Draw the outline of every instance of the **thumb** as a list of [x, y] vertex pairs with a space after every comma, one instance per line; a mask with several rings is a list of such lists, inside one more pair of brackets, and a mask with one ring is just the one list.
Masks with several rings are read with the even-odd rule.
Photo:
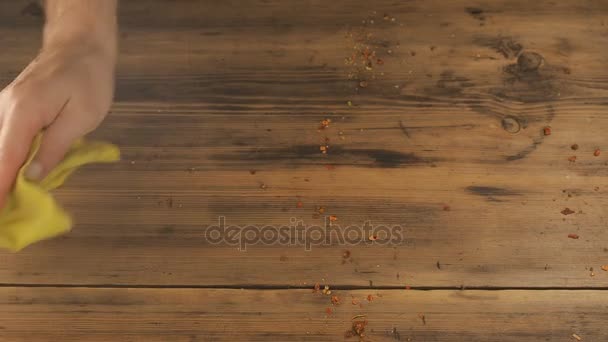
[[78, 138], [78, 134], [76, 134], [69, 129], [70, 125], [63, 125], [61, 116], [55, 123], [50, 126], [44, 131], [40, 147], [36, 155], [25, 172], [25, 176], [31, 180], [39, 181], [45, 178], [65, 157], [74, 141]]

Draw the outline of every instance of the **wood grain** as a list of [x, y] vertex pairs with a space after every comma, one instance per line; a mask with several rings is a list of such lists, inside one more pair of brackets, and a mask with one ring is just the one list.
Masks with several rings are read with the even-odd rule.
[[[71, 234], [35, 245], [18, 254], [0, 253], [0, 337], [10, 341], [62, 340], [77, 341], [335, 340], [342, 338], [354, 314], [368, 314], [370, 340], [435, 341], [567, 341], [574, 333], [589, 341], [605, 341], [607, 273], [599, 268], [608, 264], [608, 144], [607, 2], [595, 1], [366, 1], [121, 1], [121, 53], [118, 68], [116, 102], [109, 117], [92, 137], [116, 142], [124, 152], [122, 163], [85, 168], [56, 195], [78, 222]], [[403, 227], [403, 240], [394, 245], [376, 243], [314, 245], [308, 252], [303, 245], [249, 245], [245, 250], [235, 245], [209, 243], [204, 231], [224, 216], [231, 225], [287, 225], [293, 217], [309, 225], [322, 225], [328, 215], [336, 215], [335, 229], [366, 223]], [[0, 85], [6, 85], [38, 52], [42, 19], [25, 1], [0, 2]], [[306, 291], [316, 282], [330, 284], [342, 298], [365, 298], [371, 291], [383, 297], [360, 308], [345, 302], [328, 318], [324, 317], [329, 298]], [[367, 71], [360, 56], [366, 47], [378, 55]], [[318, 130], [321, 120], [331, 118], [328, 129]], [[328, 154], [319, 152], [328, 137]], [[423, 325], [417, 314], [424, 313], [428, 324]], [[404, 291], [405, 286], [431, 291]]]
[[[5, 283], [183, 285], [237, 285], [248, 284], [294, 286], [324, 278], [343, 285], [483, 287], [606, 287], [606, 276], [590, 277], [590, 271], [608, 263], [606, 219], [606, 154], [594, 158], [593, 150], [605, 144], [604, 131], [608, 128], [604, 15], [608, 7], [598, 2], [508, 2], [481, 2], [471, 11], [469, 1], [456, 1], [445, 4], [434, 1], [390, 2], [306, 2], [294, 10], [280, 1], [209, 4], [192, 1], [130, 1], [121, 4], [122, 39], [116, 103], [108, 120], [93, 136], [120, 144], [125, 160], [114, 166], [91, 167], [77, 175], [58, 196], [79, 223], [70, 235], [34, 246], [19, 254], [0, 254], [0, 279]], [[232, 225], [285, 225], [294, 217], [319, 226], [324, 218], [313, 218], [319, 205], [338, 218], [341, 227], [366, 222], [404, 226], [404, 240], [396, 246], [320, 246], [307, 253], [302, 246], [251, 246], [246, 250], [205, 242], [205, 229], [224, 215]], [[8, 81], [36, 52], [40, 18], [16, 15], [21, 9], [16, 2], [3, 4], [1, 34], [0, 45], [7, 47], [0, 60], [4, 79]], [[366, 45], [385, 61], [367, 71], [344, 61]], [[318, 133], [319, 122], [326, 117], [334, 120], [328, 129]], [[539, 69], [531, 70], [529, 58], [543, 56]], [[318, 147], [330, 138], [330, 153], [322, 155]], [[353, 259], [343, 265], [343, 250], [351, 251]], [[566, 217], [559, 212], [568, 207], [577, 213]], [[545, 126], [552, 126], [552, 136], [543, 136]], [[573, 142], [582, 146], [577, 152], [569, 149]], [[567, 239], [572, 232], [582, 237], [578, 240]], [[572, 154], [578, 157], [576, 164], [567, 160]], [[363, 78], [370, 86], [358, 87]]]
[[[16, 342], [25, 341], [259, 341], [277, 340], [318, 341], [359, 340], [344, 337], [346, 332], [352, 329], [353, 316], [364, 315], [354, 321], [367, 321], [364, 340], [379, 341], [573, 341], [572, 333], [586, 341], [602, 341], [608, 337], [605, 327], [607, 300], [602, 291], [334, 291], [342, 303], [332, 306], [329, 296], [307, 290], [257, 290], [169, 289], [1, 288], [0, 293], [0, 330], [4, 339]], [[366, 298], [371, 294], [373, 299], [370, 303]], [[332, 311], [328, 316], [326, 309], [331, 307]], [[361, 305], [352, 305], [354, 299]]]

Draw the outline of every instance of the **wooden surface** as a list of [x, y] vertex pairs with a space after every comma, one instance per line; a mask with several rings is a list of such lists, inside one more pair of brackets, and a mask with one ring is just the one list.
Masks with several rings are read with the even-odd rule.
[[[601, 267], [608, 264], [608, 145], [605, 132], [608, 128], [608, 3], [601, 1], [310, 1], [122, 1], [121, 5], [121, 54], [118, 69], [116, 102], [109, 117], [93, 137], [118, 143], [123, 151], [123, 161], [115, 165], [87, 167], [56, 194], [78, 223], [71, 234], [33, 246], [18, 254], [0, 253], [0, 335], [9, 340], [73, 340], [90, 335], [90, 340], [201, 340], [341, 340], [355, 309], [336, 309], [337, 318], [323, 318], [329, 300], [311, 296], [310, 290], [316, 282], [362, 296], [372, 290], [390, 298], [359, 309], [368, 316], [371, 341], [382, 340], [395, 325], [404, 341], [574, 340], [572, 332], [590, 341], [605, 341], [608, 275]], [[245, 252], [235, 246], [210, 244], [204, 232], [222, 216], [232, 225], [286, 225], [295, 217], [310, 225], [322, 224], [324, 215], [336, 215], [340, 227], [365, 223], [404, 226], [404, 241], [392, 247], [377, 244], [313, 246], [248, 246]], [[0, 83], [7, 84], [34, 56], [40, 43], [41, 18], [24, 9], [28, 1], [0, 2]], [[370, 71], [362, 66], [360, 56], [366, 47], [378, 55]], [[416, 312], [425, 311], [428, 324], [420, 327]], [[331, 118], [328, 129], [318, 130], [321, 120]], [[329, 138], [327, 155], [318, 149]]]

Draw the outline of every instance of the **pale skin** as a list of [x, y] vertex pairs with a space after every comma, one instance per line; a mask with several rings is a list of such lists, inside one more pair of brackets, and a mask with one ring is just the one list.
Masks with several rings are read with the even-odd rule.
[[35, 180], [43, 179], [64, 157], [73, 142], [97, 128], [108, 112], [113, 99], [114, 87], [114, 73], [117, 51], [117, 23], [116, 18], [117, 0], [45, 0], [46, 21], [43, 33], [43, 45], [38, 55], [15, 80], [0, 92], [0, 208], [4, 207], [8, 195], [12, 189], [19, 170], [25, 163], [35, 137], [40, 133], [44, 134], [40, 149], [26, 173], [26, 177]]

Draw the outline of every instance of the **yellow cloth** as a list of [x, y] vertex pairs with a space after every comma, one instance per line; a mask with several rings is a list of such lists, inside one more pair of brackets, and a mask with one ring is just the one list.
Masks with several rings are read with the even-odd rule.
[[27, 162], [19, 173], [13, 190], [8, 198], [7, 205], [0, 212], [0, 247], [16, 252], [33, 243], [59, 235], [70, 230], [72, 226], [72, 221], [70, 217], [58, 204], [49, 192], [61, 186], [68, 177], [79, 167], [90, 163], [101, 162], [105, 163], [117, 161], [120, 157], [119, 149], [113, 145], [101, 142], [90, 142], [82, 140], [75, 143], [64, 159], [45, 179], [38, 183], [27, 180], [24, 176], [24, 171], [27, 167], [40, 146], [41, 136], [37, 136]]

